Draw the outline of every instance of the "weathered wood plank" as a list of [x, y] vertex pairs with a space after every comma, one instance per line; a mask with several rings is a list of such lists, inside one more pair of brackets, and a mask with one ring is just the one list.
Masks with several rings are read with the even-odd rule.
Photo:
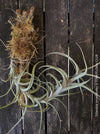
[[[46, 44], [46, 53], [57, 51], [60, 52], [67, 53], [67, 49], [68, 45], [67, 43], [68, 39], [68, 25], [67, 4], [67, 0], [46, 0], [45, 11], [45, 24]], [[58, 133], [59, 129], [59, 120], [55, 111], [50, 107], [50, 108], [47, 112], [47, 133], [50, 134], [54, 134]], [[61, 129], [61, 133], [59, 134], [67, 134], [68, 127], [67, 122], [67, 118], [65, 110], [62, 105], [58, 102], [57, 101], [53, 101], [52, 103], [55, 107], [58, 112], [59, 112], [61, 119], [62, 126]], [[53, 56], [47, 57], [46, 60], [47, 63], [50, 64], [60, 67], [66, 71], [67, 71], [67, 60], [66, 60], [60, 56], [54, 55]], [[65, 104], [66, 106], [67, 104], [67, 97], [64, 97], [60, 98]], [[59, 80], [59, 75], [58, 75], [54, 72], [55, 76], [56, 74]]]
[[[34, 23], [33, 21], [35, 27], [36, 28], [34, 29], [39, 28], [39, 40], [41, 40], [40, 43], [39, 41], [38, 48], [38, 60], [41, 60], [39, 59], [43, 60], [44, 58], [44, 51], [43, 40], [40, 39], [44, 38], [43, 37], [43, 1], [41, 0], [32, 0], [34, 1], [30, 0], [19, 0], [19, 8], [23, 9], [21, 10], [26, 9], [28, 9], [33, 6], [34, 6], [35, 9], [34, 14], [34, 21], [33, 19]], [[37, 109], [34, 108], [32, 109], [28, 109], [28, 110], [25, 116], [24, 121], [24, 128], [23, 133], [26, 134], [30, 133], [31, 134], [37, 134], [39, 133], [40, 121], [40, 112], [29, 112]], [[43, 123], [42, 127], [41, 134], [44, 134], [45, 132], [45, 123], [44, 112], [43, 114]], [[40, 110], [39, 108], [38, 110]]]
[[[0, 39], [2, 39], [6, 45], [7, 41], [8, 39], [9, 41], [11, 29], [10, 28], [10, 24], [8, 24], [8, 19], [13, 16], [15, 16], [15, 15], [12, 10], [13, 9], [14, 11], [17, 7], [17, 0], [13, 0], [7, 1], [9, 0], [2, 0], [4, 1], [0, 1]], [[18, 106], [17, 104], [14, 104], [4, 109], [0, 109], [0, 134], [6, 134], [15, 124], [21, 116], [21, 111]], [[10, 60], [8, 57], [9, 56], [7, 50], [6, 52], [5, 48], [1, 42], [0, 43], [0, 77], [4, 78], [2, 79], [7, 79], [8, 77], [9, 70], [3, 70], [3, 66], [4, 68], [8, 68], [6, 67], [9, 66]], [[14, 96], [10, 93], [8, 95], [3, 98], [0, 98], [0, 106], [6, 105], [6, 104], [10, 103]], [[9, 83], [5, 83], [1, 82], [1, 79], [0, 81], [0, 95], [4, 94], [5, 93], [6, 93], [9, 88]], [[15, 129], [10, 133], [13, 134], [21, 134], [22, 132], [21, 127], [21, 123], [19, 123]]]
[[[95, 26], [94, 36], [95, 38], [94, 42], [95, 48], [94, 46], [95, 50], [95, 57], [94, 55], [95, 60], [95, 64], [100, 61], [100, 1], [98, 0], [96, 0], [95, 3], [95, 10], [94, 14], [95, 16], [95, 20], [94, 25], [95, 23], [94, 27]], [[94, 112], [93, 127], [93, 134], [99, 134], [100, 132], [100, 99], [97, 98], [99, 97], [95, 98], [94, 99]], [[100, 94], [100, 89], [99, 91], [100, 85], [100, 80], [99, 80], [95, 78], [94, 83], [94, 91], [95, 91]], [[100, 66], [96, 66], [94, 71], [95, 75], [99, 75], [100, 77]]]
[[[84, 63], [82, 58], [81, 53], [75, 42], [78, 42], [80, 45], [85, 55], [86, 61], [89, 67], [90, 66], [92, 65], [92, 51], [93, 29], [92, 31], [93, 17], [92, 12], [93, 8], [92, 1], [84, 0], [78, 1], [80, 0], [70, 0], [70, 53], [71, 57], [73, 57], [81, 69], [84, 68]], [[91, 99], [91, 94], [85, 90], [84, 91], [84, 102], [82, 102], [82, 97], [80, 92], [80, 94], [72, 95], [70, 98], [71, 120], [71, 127], [70, 134], [91, 134], [91, 104], [92, 106]], [[89, 84], [90, 88], [91, 86], [91, 81]], [[79, 89], [76, 90], [79, 91]], [[72, 74], [72, 71], [71, 72]]]

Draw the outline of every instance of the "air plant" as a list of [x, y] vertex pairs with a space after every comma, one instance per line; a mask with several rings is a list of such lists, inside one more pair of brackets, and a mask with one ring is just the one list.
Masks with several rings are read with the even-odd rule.
[[[6, 82], [10, 80], [10, 86], [8, 90], [4, 95], [0, 96], [0, 97], [4, 97], [5, 96], [10, 92], [12, 92], [14, 96], [13, 100], [8, 104], [4, 106], [0, 107], [0, 109], [2, 109], [11, 105], [16, 102], [18, 102], [21, 107], [24, 111], [21, 118], [19, 120], [8, 132], [7, 134], [8, 134], [16, 127], [19, 122], [23, 119], [26, 112], [29, 108], [39, 107], [41, 116], [39, 134], [41, 130], [42, 120], [42, 112], [44, 111], [50, 106], [55, 110], [58, 116], [58, 117], [60, 121], [60, 117], [54, 106], [51, 103], [52, 100], [56, 100], [60, 102], [63, 105], [67, 113], [67, 109], [66, 105], [57, 97], [67, 95], [68, 91], [70, 90], [74, 90], [79, 87], [82, 94], [82, 89], [86, 89], [87, 90], [96, 96], [100, 97], [99, 95], [92, 90], [87, 86], [89, 80], [84, 81], [84, 76], [96, 77], [96, 78], [100, 79], [100, 77], [90, 74], [88, 74], [88, 70], [100, 64], [99, 62], [95, 65], [91, 67], [87, 67], [87, 65], [84, 54], [80, 46], [77, 44], [81, 52], [83, 59], [85, 67], [84, 69], [80, 69], [77, 63], [68, 55], [63, 53], [57, 52], [53, 52], [48, 54], [47, 56], [52, 55], [57, 55], [62, 56], [68, 59], [69, 61], [73, 66], [75, 70], [75, 74], [74, 75], [70, 77], [64, 70], [58, 67], [51, 65], [43, 65], [38, 68], [38, 66], [41, 62], [41, 61], [34, 63], [31, 73], [29, 70], [29, 67], [31, 63], [32, 58], [36, 59], [37, 55], [37, 47], [36, 43], [38, 39], [38, 30], [35, 30], [32, 22], [33, 20], [34, 7], [30, 7], [30, 11], [23, 11], [21, 14], [21, 10], [17, 10], [16, 12], [17, 16], [14, 23], [10, 20], [9, 22], [11, 25], [12, 32], [11, 33], [11, 38], [7, 45], [6, 46], [7, 50], [9, 50], [10, 60], [11, 60], [9, 68], [10, 68], [9, 77], [6, 81], [1, 79], [2, 81]], [[54, 74], [49, 72], [49, 70], [55, 70], [61, 76], [60, 79], [55, 75]], [[36, 92], [37, 93], [42, 90], [44, 91], [42, 95], [36, 96]], [[44, 78], [44, 76], [45, 71], [46, 73], [46, 79], [44, 81], [42, 77], [43, 76]], [[35, 74], [38, 69], [40, 71], [39, 75]], [[43, 108], [43, 103], [47, 107]], [[51, 77], [53, 81], [51, 83], [50, 79]], [[49, 78], [48, 80], [47, 78], [48, 76]], [[61, 125], [60, 123], [60, 127], [61, 129]], [[59, 132], [60, 134], [60, 130], [59, 128]]]

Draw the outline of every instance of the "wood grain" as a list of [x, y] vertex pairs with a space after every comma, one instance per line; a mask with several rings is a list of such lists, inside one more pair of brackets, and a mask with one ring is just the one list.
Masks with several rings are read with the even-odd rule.
[[[43, 36], [43, 4], [42, 2], [44, 1], [40, 0], [32, 0], [34, 1], [30, 0], [19, 0], [19, 8], [23, 9], [21, 10], [28, 9], [33, 6], [34, 6], [35, 10], [34, 13], [34, 17], [33, 21], [35, 28], [35, 29], [39, 28], [39, 37], [40, 35], [39, 40], [40, 42], [38, 44], [38, 60], [43, 60], [44, 58], [44, 53], [43, 38], [42, 40]], [[31, 111], [35, 111], [38, 109], [33, 108], [32, 109], [28, 109], [28, 110], [25, 116], [24, 121], [24, 128], [23, 133], [26, 134], [30, 133], [31, 134], [37, 134], [39, 133], [40, 121], [40, 112], [29, 112]], [[41, 134], [44, 134], [45, 132], [45, 123], [44, 112], [43, 115], [43, 120]], [[38, 110], [40, 110], [39, 108]]]
[[[12, 0], [8, 1], [9, 0], [2, 0], [4, 1], [0, 1], [0, 40], [1, 38], [4, 42], [6, 44], [10, 37], [10, 32], [11, 32], [10, 28], [10, 24], [8, 24], [8, 19], [15, 15], [12, 10], [13, 9], [14, 11], [17, 7], [17, 2], [16, 0]], [[0, 134], [6, 134], [15, 124], [19, 119], [21, 116], [21, 111], [18, 106], [17, 104], [14, 104], [4, 109], [0, 109]], [[0, 43], [0, 77], [4, 78], [2, 79], [7, 79], [8, 77], [9, 70], [5, 70], [2, 68], [6, 68], [8, 67], [10, 63], [10, 59], [7, 57], [9, 56], [7, 50], [6, 52], [5, 48], [1, 42]], [[14, 96], [10, 93], [8, 95], [3, 98], [0, 98], [0, 106], [3, 106], [9, 103], [10, 103]], [[3, 83], [0, 79], [0, 95], [4, 94], [5, 93], [6, 93], [9, 88], [9, 83]], [[19, 123], [15, 129], [10, 133], [13, 134], [21, 134], [22, 132], [21, 127], [21, 123]]]
[[[78, 42], [82, 49], [85, 55], [86, 61], [88, 66], [91, 66], [92, 64], [92, 52], [93, 34], [93, 30], [92, 26], [93, 22], [93, 14], [92, 12], [93, 8], [92, 1], [85, 0], [81, 1], [75, 0], [77, 1], [71, 0], [70, 1], [70, 54], [72, 58], [76, 61], [80, 68], [81, 69], [85, 68], [84, 67], [84, 63], [82, 58], [81, 53], [75, 42]], [[71, 119], [71, 123], [70, 134], [91, 134], [91, 129], [92, 125], [91, 118], [93, 116], [91, 110], [92, 105], [91, 94], [85, 90], [83, 90], [84, 94], [84, 101], [82, 101], [82, 97], [80, 92], [80, 94], [72, 95], [70, 98]], [[74, 71], [72, 68], [71, 73], [74, 73]], [[89, 84], [90, 88], [91, 86], [91, 81]], [[79, 91], [79, 89], [76, 90]]]
[[[84, 64], [82, 56], [80, 51], [75, 42], [79, 43], [85, 55], [86, 61], [89, 67], [90, 66], [100, 61], [100, 4], [100, 0], [95, 0], [95, 10], [94, 14], [95, 18], [93, 18], [93, 2], [88, 0], [70, 0], [69, 7], [70, 5], [69, 19], [68, 16], [68, 1], [66, 0], [6, 0], [2, 0], [0, 3], [0, 39], [4, 40], [5, 45], [10, 38], [10, 26], [7, 20], [16, 14], [10, 9], [16, 10], [18, 8], [24, 9], [28, 9], [33, 6], [35, 7], [34, 18], [33, 22], [35, 26], [35, 29], [39, 28], [39, 42], [38, 57], [37, 61], [40, 60], [45, 60], [46, 63], [59, 67], [63, 69], [68, 73], [68, 61], [60, 56], [55, 55], [49, 56], [45, 58], [44, 55], [50, 52], [55, 52], [53, 51], [59, 52], [68, 53], [68, 41], [69, 39], [70, 56], [76, 61], [80, 68], [80, 69], [84, 69]], [[70, 95], [69, 104], [69, 121], [68, 119], [68, 115], [63, 107], [60, 103], [55, 100], [51, 102], [55, 107], [59, 114], [61, 118], [61, 123], [62, 125], [60, 134], [100, 134], [100, 99], [93, 97], [90, 93], [83, 89], [84, 96], [84, 100], [83, 102], [81, 93]], [[38, 134], [39, 130], [40, 120], [40, 113], [32, 112], [38, 109], [33, 108], [28, 110], [23, 121], [17, 125], [17, 127], [10, 134]], [[13, 125], [18, 121], [21, 116], [21, 110], [17, 104], [13, 104], [7, 108], [0, 110], [0, 134], [6, 134]], [[49, 107], [45, 114], [43, 111], [43, 122], [41, 134], [58, 134], [59, 128], [59, 120], [56, 113], [53, 108]], [[3, 70], [3, 67], [9, 66], [10, 62], [8, 53], [2, 43], [0, 41], [0, 76], [5, 80], [8, 76], [9, 70]], [[89, 81], [89, 87], [95, 87], [91, 90], [93, 90], [100, 94], [99, 88], [100, 86], [100, 80], [95, 79]], [[6, 97], [0, 99], [0, 107], [12, 101], [13, 96], [10, 92]], [[0, 80], [0, 95], [4, 94], [8, 89], [10, 85], [9, 83], [4, 83]], [[63, 101], [66, 106], [68, 106], [68, 96], [60, 97], [61, 101]], [[100, 66], [94, 67], [94, 74], [100, 76], [100, 72], [99, 70]], [[70, 76], [74, 73], [74, 69], [70, 63]], [[68, 20], [70, 24], [70, 35], [69, 37], [68, 30]], [[54, 71], [51, 72], [54, 74], [60, 79], [59, 74]], [[69, 93], [76, 93], [80, 89], [75, 89]], [[43, 1], [45, 1], [44, 6], [45, 9], [43, 14]], [[43, 38], [44, 34], [46, 37], [43, 43]], [[92, 73], [91, 69], [88, 73]], [[44, 33], [43, 29], [45, 31], [45, 35]], [[69, 127], [67, 126], [69, 122]], [[87, 80], [87, 78], [84, 79]]]
[[[48, 0], [46, 1], [45, 10], [45, 23], [46, 41], [46, 53], [52, 52], [57, 51], [55, 52], [60, 52], [67, 53], [67, 49], [68, 45], [67, 43], [68, 39], [68, 22], [67, 1], [65, 0]], [[50, 134], [57, 134], [59, 130], [59, 120], [55, 111], [50, 107], [47, 112], [47, 133]], [[69, 133], [67, 131], [68, 126], [67, 123], [67, 116], [65, 110], [62, 105], [58, 102], [57, 101], [53, 101], [52, 103], [55, 107], [58, 112], [59, 112], [61, 119], [62, 126], [61, 129], [61, 134], [65, 134]], [[46, 59], [47, 64], [51, 64], [55, 66], [60, 67], [66, 71], [67, 71], [67, 60], [59, 56], [55, 55], [48, 57]], [[64, 97], [60, 98], [65, 104], [66, 106], [67, 104], [67, 97]], [[59, 75], [52, 71], [57, 76], [59, 80]]]
[[[95, 27], [94, 32], [94, 41], [95, 55], [94, 57], [95, 61], [94, 59], [95, 64], [100, 61], [100, 1], [98, 0], [96, 0], [95, 3], [95, 8], [94, 17], [95, 15], [94, 22], [94, 29]], [[93, 134], [99, 134], [100, 132], [100, 99], [97, 97], [98, 98], [94, 97], [94, 112], [93, 127]], [[94, 91], [100, 94], [100, 89], [99, 91], [100, 85], [100, 80], [99, 80], [95, 78], [94, 81]], [[99, 75], [100, 77], [100, 66], [96, 66], [98, 67], [95, 67], [94, 71], [95, 75]]]

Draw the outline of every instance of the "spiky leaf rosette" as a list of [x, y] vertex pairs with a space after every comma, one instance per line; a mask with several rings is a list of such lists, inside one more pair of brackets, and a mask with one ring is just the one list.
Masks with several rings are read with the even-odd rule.
[[[36, 60], [37, 54], [37, 47], [36, 43], [38, 38], [38, 28], [36, 31], [33, 24], [33, 20], [34, 16], [33, 15], [34, 11], [34, 7], [31, 7], [29, 11], [27, 10], [28, 11], [23, 10], [21, 14], [21, 10], [19, 9], [16, 10], [16, 18], [8, 21], [11, 25], [11, 30], [12, 28], [11, 34], [11, 38], [8, 42], [7, 46], [7, 50], [11, 51], [10, 52], [11, 61], [10, 68], [10, 77], [13, 74], [13, 78], [11, 79], [14, 79], [14, 77], [20, 75], [21, 72], [26, 68], [25, 72], [26, 71], [28, 72], [30, 63], [32, 58], [35, 58]], [[20, 89], [20, 97], [19, 95], [20, 100], [24, 101], [24, 96]], [[27, 78], [29, 77], [28, 73], [26, 76], [25, 74], [22, 78]], [[21, 88], [19, 85], [19, 89]], [[28, 67], [27, 65], [28, 63]], [[14, 72], [14, 75], [13, 73]], [[20, 102], [19, 103], [20, 105]]]
[[[39, 68], [43, 70], [41, 70], [39, 75], [36, 75], [37, 65], [41, 62], [36, 63], [33, 67], [32, 72], [30, 73], [26, 71], [28, 64], [22, 72], [16, 76], [16, 75], [12, 66], [10, 76], [11, 80], [11, 84], [9, 89], [7, 93], [6, 94], [1, 96], [2, 97], [8, 94], [10, 90], [13, 93], [14, 97], [14, 98], [11, 103], [8, 104], [4, 106], [0, 107], [0, 109], [7, 107], [12, 104], [18, 101], [24, 108], [24, 111], [22, 116], [16, 124], [9, 130], [8, 134], [13, 130], [16, 126], [24, 117], [27, 108], [32, 108], [36, 107], [40, 108], [40, 110], [35, 112], [39, 112], [41, 113], [41, 117], [40, 124], [39, 134], [41, 133], [42, 116], [42, 112], [48, 108], [48, 106], [51, 106], [56, 112], [58, 116], [59, 120], [61, 120], [59, 114], [51, 103], [52, 100], [56, 100], [60, 102], [64, 107], [67, 113], [67, 108], [63, 102], [57, 97], [61, 96], [65, 96], [68, 95], [68, 91], [70, 90], [74, 90], [77, 88], [79, 88], [83, 96], [83, 89], [85, 89], [87, 90], [96, 96], [100, 97], [100, 96], [88, 87], [88, 83], [90, 79], [86, 81], [84, 81], [84, 76], [88, 76], [98, 78], [100, 79], [100, 77], [88, 73], [88, 70], [100, 64], [100, 63], [97, 63], [97, 64], [93, 66], [88, 68], [87, 65], [85, 58], [85, 57], [82, 50], [79, 45], [79, 49], [80, 48], [82, 54], [84, 63], [85, 65], [85, 69], [80, 69], [77, 63], [68, 55], [63, 53], [57, 52], [53, 52], [48, 55], [54, 54], [53, 55], [57, 54], [56, 55], [62, 56], [68, 59], [69, 61], [73, 66], [75, 70], [75, 74], [74, 75], [70, 77], [64, 70], [58, 67], [51, 65], [44, 65]], [[52, 82], [47, 79], [43, 81], [43, 79], [41, 79], [41, 75], [42, 77], [45, 71], [47, 72], [47, 77], [49, 77], [53, 79], [53, 82]], [[58, 73], [59, 73], [61, 77], [60, 78], [62, 79], [60, 79], [52, 73], [48, 72], [50, 70], [54, 70]], [[39, 93], [37, 92], [40, 91], [43, 90], [45, 91], [44, 94], [38, 96], [37, 97], [35, 93]], [[16, 88], [16, 93], [14, 92], [13, 88], [14, 84]], [[28, 78], [24, 77], [27, 73], [29, 76]], [[45, 104], [46, 107], [44, 108], [43, 109], [42, 104]], [[32, 103], [28, 103], [28, 100], [32, 101], [30, 102]], [[60, 127], [61, 129], [61, 121], [60, 123]], [[20, 92], [22, 93], [21, 95], [20, 97]], [[24, 98], [24, 101], [21, 99]], [[59, 134], [60, 134], [60, 129], [59, 130]]]
[[[35, 43], [37, 40], [37, 32], [34, 28], [32, 24], [34, 8], [32, 7], [29, 12], [27, 11], [23, 11], [21, 15], [21, 10], [17, 10], [17, 14], [16, 23], [14, 24], [10, 21], [12, 27], [12, 31], [11, 33], [12, 37], [7, 46], [7, 49], [10, 50], [11, 63], [10, 66], [10, 74], [9, 72], [10, 77], [4, 82], [11, 80], [9, 90], [5, 94], [0, 96], [0, 98], [6, 96], [10, 91], [13, 93], [14, 97], [12, 101], [8, 104], [4, 106], [1, 106], [0, 109], [7, 107], [11, 105], [16, 102], [19, 102], [20, 105], [23, 106], [24, 110], [22, 116], [16, 124], [9, 130], [8, 134], [14, 129], [19, 122], [23, 119], [27, 109], [30, 108], [38, 107], [41, 114], [41, 116], [39, 134], [41, 133], [42, 116], [42, 112], [48, 108], [48, 106], [51, 106], [56, 112], [58, 116], [58, 117], [60, 121], [60, 117], [59, 114], [51, 103], [52, 100], [56, 100], [60, 102], [64, 107], [67, 112], [67, 108], [65, 105], [58, 97], [68, 95], [68, 91], [70, 90], [74, 90], [79, 87], [81, 92], [83, 96], [83, 94], [82, 90], [85, 89], [87, 90], [96, 96], [100, 97], [98, 94], [97, 94], [87, 86], [87, 85], [89, 81], [90, 80], [84, 81], [84, 76], [95, 77], [100, 79], [100, 77], [93, 75], [88, 73], [88, 70], [100, 64], [100, 63], [88, 68], [84, 54], [80, 46], [77, 44], [79, 47], [82, 54], [85, 67], [85, 69], [80, 69], [76, 61], [66, 54], [58, 52], [53, 52], [48, 55], [57, 55], [62, 56], [68, 59], [69, 61], [73, 66], [75, 70], [75, 74], [74, 75], [70, 77], [64, 70], [58, 67], [51, 65], [44, 65], [39, 68], [43, 70], [41, 70], [39, 75], [36, 75], [36, 70], [38, 69], [37, 67], [40, 62], [34, 64], [33, 67], [32, 72], [27, 71], [30, 64], [31, 58], [36, 56], [36, 48]], [[52, 73], [48, 72], [50, 70], [54, 70], [58, 73], [59, 73], [61, 77], [59, 77], [59, 78]], [[47, 75], [45, 80], [41, 79], [41, 75], [43, 78], [45, 70]], [[40, 90], [45, 90], [44, 94], [38, 94], [38, 91], [42, 91]], [[54, 80], [52, 81], [54, 82], [49, 81], [51, 80], [46, 78], [48, 77]], [[42, 105], [44, 105], [47, 107], [42, 107]], [[35, 92], [36, 94], [37, 92], [38, 96], [36, 96]], [[16, 92], [14, 89], [15, 86]], [[27, 102], [30, 100], [30, 103]], [[59, 129], [59, 134], [60, 134], [60, 130]], [[61, 125], [60, 123], [60, 127], [61, 129]], [[17, 66], [15, 64], [16, 62]]]

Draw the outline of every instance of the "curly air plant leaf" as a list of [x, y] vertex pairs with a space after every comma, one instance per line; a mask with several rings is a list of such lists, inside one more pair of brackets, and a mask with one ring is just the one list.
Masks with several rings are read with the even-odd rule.
[[[9, 22], [11, 25], [12, 32], [11, 33], [11, 39], [8, 43], [6, 47], [10, 52], [10, 60], [11, 58], [10, 68], [9, 79], [5, 80], [2, 81], [6, 82], [10, 80], [10, 87], [6, 93], [0, 97], [3, 97], [7, 95], [10, 91], [13, 93], [14, 97], [11, 103], [8, 104], [4, 106], [0, 107], [0, 109], [2, 109], [11, 105], [16, 102], [20, 103], [19, 104], [24, 110], [22, 117], [19, 120], [9, 131], [8, 134], [11, 132], [24, 117], [25, 113], [29, 107], [30, 108], [39, 107], [40, 109], [39, 111], [41, 115], [40, 125], [39, 134], [41, 130], [42, 120], [42, 112], [44, 111], [50, 106], [55, 110], [58, 116], [58, 117], [60, 121], [60, 117], [54, 106], [51, 103], [52, 100], [56, 100], [60, 102], [63, 105], [67, 113], [67, 108], [63, 102], [59, 99], [57, 98], [60, 96], [64, 96], [68, 94], [68, 90], [74, 90], [79, 87], [82, 93], [82, 89], [86, 89], [87, 90], [96, 96], [100, 97], [98, 94], [97, 94], [87, 86], [88, 81], [90, 80], [84, 81], [83, 78], [85, 76], [95, 77], [99, 79], [100, 79], [100, 77], [90, 74], [88, 74], [88, 70], [100, 64], [100, 63], [88, 68], [87, 65], [83, 52], [79, 45], [77, 44], [82, 54], [85, 67], [85, 69], [80, 70], [80, 69], [76, 62], [68, 55], [63, 53], [57, 52], [53, 52], [47, 55], [47, 56], [52, 55], [57, 55], [62, 56], [68, 59], [71, 63], [73, 66], [75, 70], [75, 74], [74, 75], [70, 77], [64, 70], [58, 67], [51, 65], [42, 65], [39, 69], [39, 70], [43, 69], [41, 70], [39, 75], [36, 75], [36, 71], [38, 68], [36, 67], [42, 62], [38, 62], [34, 64], [31, 72], [29, 72], [29, 68], [31, 61], [32, 58], [36, 58], [37, 54], [37, 46], [35, 45], [38, 39], [38, 31], [34, 29], [34, 27], [32, 23], [33, 17], [34, 8], [33, 7], [28, 11], [23, 11], [22, 14], [20, 10], [16, 11], [17, 16], [15, 20], [16, 22], [14, 25], [10, 20]], [[60, 81], [53, 73], [47, 72], [50, 70], [54, 70], [58, 73], [59, 73], [61, 77]], [[43, 80], [41, 76], [44, 76], [45, 71], [46, 73], [46, 77], [52, 78], [54, 82], [50, 82], [50, 79]], [[37, 97], [35, 94], [40, 90], [44, 90], [44, 94], [42, 94], [42, 96]], [[42, 107], [42, 104], [45, 104], [45, 108]], [[14, 88], [16, 88], [16, 93], [14, 89]], [[61, 129], [61, 125], [60, 123], [60, 127]], [[59, 132], [60, 134], [60, 129]]]

